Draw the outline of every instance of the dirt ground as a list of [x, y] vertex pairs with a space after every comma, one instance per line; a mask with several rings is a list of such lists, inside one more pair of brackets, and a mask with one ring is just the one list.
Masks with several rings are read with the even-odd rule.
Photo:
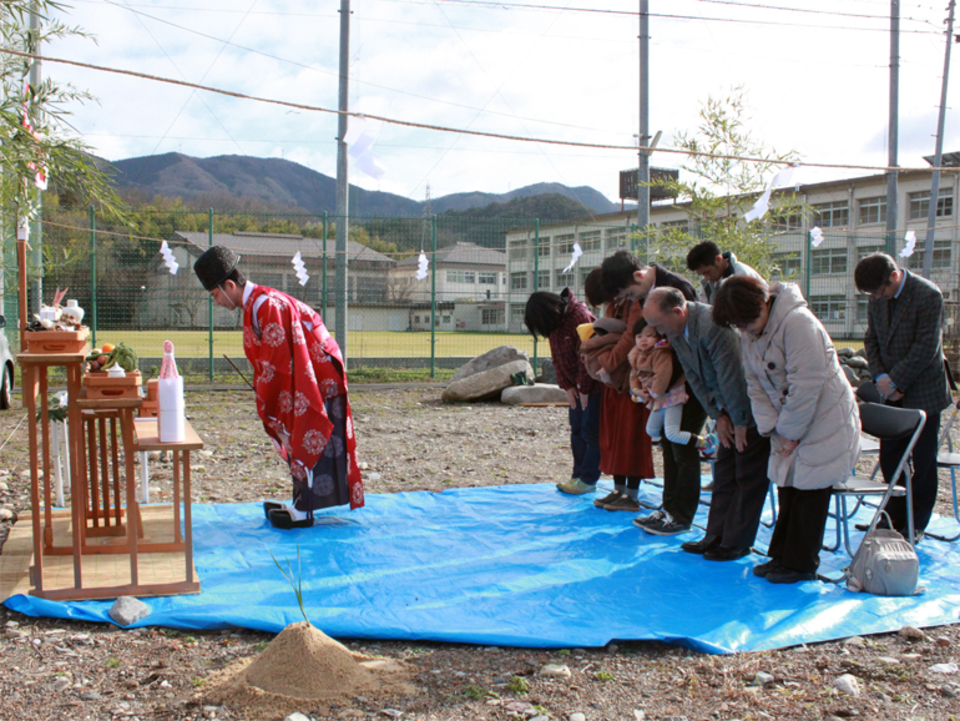
[[[821, 719], [960, 720], [960, 674], [936, 673], [931, 666], [960, 662], [960, 626], [952, 625], [912, 634], [887, 634], [761, 653], [711, 656], [657, 643], [626, 643], [598, 649], [539, 650], [422, 643], [340, 641], [358, 653], [405, 662], [417, 691], [412, 695], [350, 696], [322, 703], [305, 701], [299, 712], [312, 719], [570, 719], [574, 721]], [[130, 630], [79, 622], [28, 618], [0, 607], [0, 719], [62, 720], [243, 718], [244, 709], [212, 703], [203, 696], [218, 671], [262, 651], [273, 636], [244, 630], [187, 633], [157, 628]], [[563, 408], [518, 408], [497, 404], [443, 405], [438, 387], [388, 389], [354, 386], [351, 390], [360, 460], [364, 463], [368, 494], [565, 479], [569, 472], [566, 413]], [[208, 445], [194, 464], [194, 502], [247, 502], [287, 494], [288, 477], [256, 419], [251, 393], [237, 390], [187, 393], [188, 417]], [[22, 409], [0, 413], [0, 461], [0, 504], [14, 516], [29, 507], [28, 449]], [[152, 501], [169, 500], [170, 467], [160, 462], [152, 476]], [[841, 694], [833, 683], [846, 673], [857, 679], [858, 695]], [[554, 676], [538, 674], [546, 664], [560, 664], [570, 672]], [[949, 482], [941, 485], [941, 511], [947, 512]], [[3, 521], [0, 539], [5, 539], [11, 520]]]

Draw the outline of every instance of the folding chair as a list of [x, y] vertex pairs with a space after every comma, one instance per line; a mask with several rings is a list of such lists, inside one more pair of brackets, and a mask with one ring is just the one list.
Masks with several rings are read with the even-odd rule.
[[[954, 404], [951, 414], [941, 434], [938, 444], [937, 467], [949, 469], [951, 477], [951, 485], [954, 517], [960, 524], [960, 510], [958, 510], [957, 483], [956, 471], [960, 466], [960, 453], [954, 452], [952, 440], [950, 433], [952, 426], [960, 413], [960, 398]], [[951, 542], [960, 539], [960, 532], [953, 536], [942, 536], [925, 531], [925, 535], [940, 541]], [[947, 447], [946, 451], [941, 450], [945, 440]]]
[[[877, 463], [869, 477], [854, 475], [832, 487], [835, 500], [836, 540], [834, 546], [824, 546], [827, 551], [836, 551], [842, 542], [850, 556], [854, 553], [850, 543], [848, 523], [854, 512], [847, 510], [847, 497], [855, 497], [858, 504], [866, 498], [879, 498], [874, 517], [874, 521], [893, 496], [905, 496], [906, 500], [909, 541], [914, 546], [914, 532], [912, 486], [912, 473], [909, 462], [914, 447], [926, 421], [926, 414], [921, 410], [900, 408], [867, 402], [859, 406], [862, 431], [882, 441], [889, 441], [910, 438], [889, 483], [875, 479], [880, 469]], [[902, 474], [905, 478], [905, 485], [901, 486], [896, 483]]]

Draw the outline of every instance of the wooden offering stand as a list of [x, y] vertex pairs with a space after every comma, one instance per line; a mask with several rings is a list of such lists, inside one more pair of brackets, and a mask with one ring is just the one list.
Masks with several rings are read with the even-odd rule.
[[[204, 446], [188, 423], [185, 442], [159, 444], [155, 419], [133, 422], [141, 405], [139, 372], [117, 379], [81, 377], [81, 368], [89, 348], [85, 343], [73, 353], [36, 352], [41, 346], [30, 336], [59, 335], [54, 331], [28, 333], [30, 351], [16, 356], [22, 368], [24, 397], [30, 423], [33, 564], [30, 569], [31, 595], [54, 600], [69, 600], [191, 593], [201, 590], [193, 572], [190, 490], [190, 452]], [[71, 506], [68, 523], [62, 512], [53, 512], [48, 373], [50, 367], [65, 367], [68, 387], [68, 441], [70, 449]], [[135, 454], [152, 450], [174, 451], [173, 506], [149, 506], [142, 510], [136, 496]], [[72, 583], [68, 582], [62, 560], [72, 558]], [[183, 521], [186, 530], [181, 530], [181, 500], [184, 506]]]

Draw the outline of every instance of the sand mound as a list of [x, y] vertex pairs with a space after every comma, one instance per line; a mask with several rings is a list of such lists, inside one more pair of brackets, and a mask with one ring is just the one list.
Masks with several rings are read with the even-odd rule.
[[202, 694], [209, 699], [244, 711], [246, 715], [255, 717], [264, 712], [274, 713], [282, 709], [297, 710], [304, 700], [321, 702], [362, 693], [369, 696], [411, 694], [415, 690], [406, 683], [406, 668], [399, 662], [375, 660], [357, 655], [307, 622], [299, 622], [286, 627], [255, 659], [248, 659], [224, 670], [210, 685], [209, 692]]
[[348, 649], [307, 622], [301, 622], [287, 626], [243, 673], [246, 683], [269, 693], [307, 699], [322, 699], [354, 692], [370, 686], [374, 681], [372, 673], [360, 665]]

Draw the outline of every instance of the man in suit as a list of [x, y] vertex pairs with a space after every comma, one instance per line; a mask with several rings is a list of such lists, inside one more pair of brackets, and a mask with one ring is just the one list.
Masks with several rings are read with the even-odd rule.
[[[942, 348], [942, 330], [944, 307], [941, 291], [933, 283], [898, 267], [890, 255], [875, 253], [861, 259], [855, 270], [855, 284], [859, 291], [869, 294], [867, 327], [864, 342], [869, 368], [880, 392], [890, 405], [924, 410], [928, 418], [913, 451], [913, 498], [915, 531], [920, 535], [929, 522], [937, 498], [938, 474], [936, 462], [941, 413], [952, 401]], [[882, 441], [880, 452], [881, 468], [888, 483], [909, 440]], [[906, 498], [892, 498], [887, 507], [894, 528], [908, 538]]]
[[[695, 447], [673, 443], [664, 437], [661, 441], [664, 469], [663, 510], [655, 512], [646, 517], [634, 519], [634, 523], [648, 532], [658, 535], [676, 535], [689, 530], [697, 509], [700, 493], [701, 462], [699, 452]], [[674, 288], [684, 298], [695, 300], [696, 294], [694, 287], [686, 278], [656, 265], [643, 265], [631, 252], [620, 250], [603, 261], [601, 268], [604, 291], [610, 297], [633, 298], [643, 304], [644, 300], [654, 288]], [[681, 429], [699, 436], [707, 416], [693, 394], [684, 406], [681, 421]]]
[[684, 543], [682, 549], [691, 553], [702, 554], [706, 560], [727, 561], [743, 557], [749, 553], [755, 538], [769, 485], [767, 474], [771, 440], [760, 435], [753, 417], [743, 369], [741, 341], [735, 331], [713, 324], [711, 306], [686, 299], [674, 288], [658, 288], [648, 295], [644, 308], [644, 316], [648, 323], [667, 336], [683, 368], [687, 381], [703, 408], [716, 420], [719, 448], [714, 468], [714, 488], [705, 536], [700, 541]]

